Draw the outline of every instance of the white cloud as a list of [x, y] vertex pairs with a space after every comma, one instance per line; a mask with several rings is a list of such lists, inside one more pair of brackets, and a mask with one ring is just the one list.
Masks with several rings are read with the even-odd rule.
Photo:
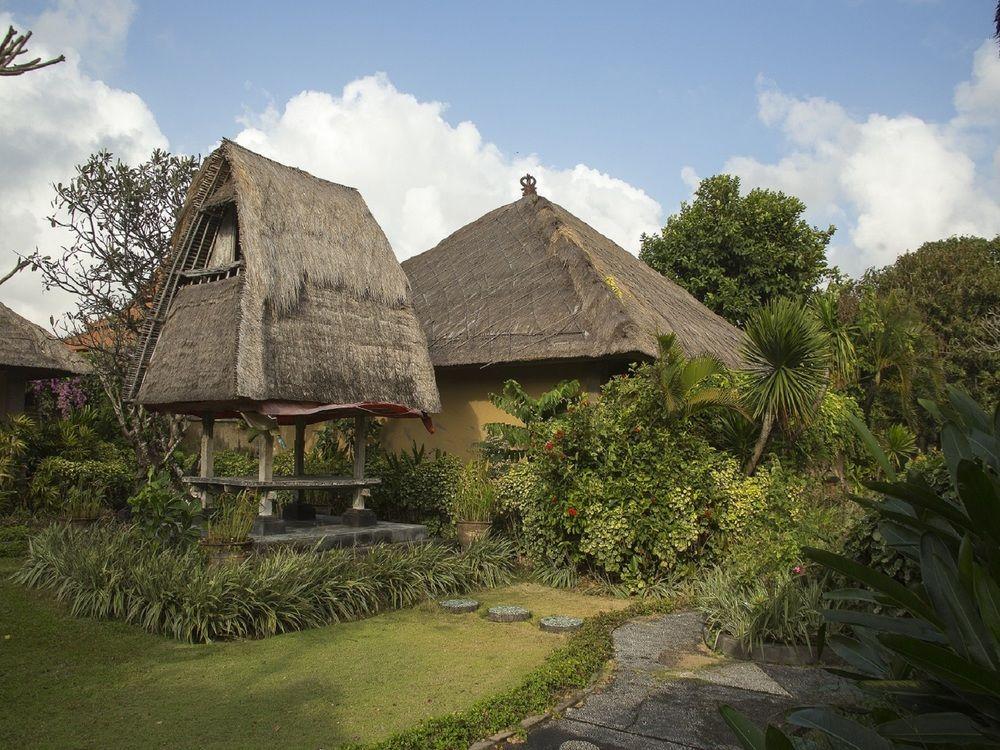
[[661, 206], [642, 190], [580, 163], [571, 169], [557, 169], [541, 164], [538, 157], [510, 158], [484, 139], [473, 122], [449, 123], [444, 117], [444, 104], [420, 100], [396, 89], [384, 74], [355, 79], [338, 95], [307, 90], [291, 98], [280, 112], [273, 106], [257, 116], [244, 117], [245, 128], [235, 139], [240, 143], [279, 161], [302, 168], [318, 176], [359, 188], [401, 260], [427, 249], [464, 224], [520, 195], [519, 178], [528, 171], [537, 178], [539, 193], [559, 203], [632, 252], [637, 252], [641, 233], [660, 229]]
[[[147, 158], [152, 149], [168, 145], [148, 107], [138, 95], [110, 87], [81, 70], [81, 58], [92, 50], [113, 51], [122, 45], [132, 10], [131, 2], [107, 2], [82, 7], [67, 1], [35, 18], [29, 52], [32, 57], [67, 53], [67, 62], [20, 76], [0, 79], [0, 164], [4, 165], [0, 179], [0, 274], [6, 273], [15, 261], [15, 252], [28, 253], [37, 247], [44, 252], [55, 253], [66, 236], [50, 227], [44, 218], [51, 212], [52, 184], [73, 178], [74, 166], [104, 147], [130, 163]], [[44, 293], [37, 275], [23, 272], [0, 287], [0, 301], [44, 326], [50, 317], [71, 308], [72, 300], [56, 292]], [[0, 12], [0, 29], [12, 24], [22, 30], [32, 26]]]
[[822, 98], [796, 98], [767, 85], [758, 94], [758, 114], [763, 124], [780, 129], [786, 143], [786, 156], [771, 164], [744, 155], [728, 159], [724, 170], [740, 175], [746, 187], [774, 187], [796, 195], [806, 201], [811, 221], [838, 224], [831, 254], [832, 261], [851, 273], [892, 262], [900, 254], [925, 242], [961, 233], [992, 235], [1000, 232], [1000, 208], [996, 188], [1000, 171], [1000, 151], [994, 151], [1000, 124], [1000, 64], [993, 42], [987, 42], [975, 53], [971, 78], [955, 87], [955, 117], [944, 123], [929, 122], [914, 116], [873, 114], [863, 118], [851, 115], [842, 105]]

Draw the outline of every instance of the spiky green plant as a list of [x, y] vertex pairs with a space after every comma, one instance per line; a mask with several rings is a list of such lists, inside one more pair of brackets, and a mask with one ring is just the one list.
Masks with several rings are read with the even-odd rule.
[[746, 329], [744, 359], [743, 398], [754, 416], [761, 421], [761, 431], [753, 452], [746, 466], [747, 473], [752, 474], [760, 461], [775, 425], [786, 427], [792, 420], [807, 420], [817, 409], [829, 380], [831, 361], [830, 337], [811, 310], [799, 303], [788, 299], [777, 299], [767, 304], [752, 315]]
[[461, 471], [455, 493], [453, 513], [457, 522], [477, 522], [486, 523], [492, 521], [496, 513], [497, 496], [496, 489], [490, 476], [490, 465], [484, 461], [469, 461]]
[[215, 544], [238, 543], [248, 540], [258, 512], [259, 504], [259, 494], [250, 490], [245, 490], [235, 495], [223, 494], [217, 512], [207, 521], [205, 541]]
[[128, 527], [107, 525], [84, 532], [73, 527], [51, 526], [32, 539], [28, 559], [14, 577], [24, 585], [53, 590], [76, 616], [123, 620], [152, 632], [191, 642], [263, 637], [371, 616], [381, 611], [410, 606], [427, 599], [467, 592], [474, 589], [505, 585], [512, 580], [516, 556], [514, 546], [503, 540], [483, 539], [462, 553], [440, 544], [410, 546], [378, 545], [366, 553], [342, 550], [300, 552], [285, 548], [266, 555], [255, 555], [242, 565], [207, 568], [198, 550], [168, 548]]
[[652, 368], [662, 397], [664, 419], [670, 422], [683, 421], [703, 411], [719, 409], [740, 410], [740, 402], [737, 392], [733, 389], [720, 384], [721, 379], [728, 371], [724, 363], [715, 356], [703, 355], [687, 358], [677, 341], [674, 333], [657, 336], [658, 357]]
[[910, 428], [902, 424], [892, 424], [881, 435], [879, 442], [889, 460], [897, 470], [902, 468], [905, 463], [917, 453], [916, 435]]
[[81, 484], [68, 489], [65, 503], [65, 511], [68, 518], [73, 519], [93, 519], [99, 517], [104, 508], [101, 496], [97, 490], [85, 487]]

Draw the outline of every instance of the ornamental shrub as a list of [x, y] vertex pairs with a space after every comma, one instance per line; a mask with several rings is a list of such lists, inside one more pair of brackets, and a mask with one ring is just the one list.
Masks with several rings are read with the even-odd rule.
[[378, 516], [387, 520], [425, 524], [433, 535], [450, 532], [450, 519], [463, 463], [456, 457], [438, 449], [431, 454], [414, 444], [410, 451], [377, 454], [368, 470], [372, 475], [381, 478], [381, 484], [372, 487], [369, 505]]
[[775, 461], [762, 467], [755, 477], [744, 477], [735, 458], [714, 448], [687, 423], [669, 424], [662, 418], [655, 389], [646, 366], [638, 366], [628, 375], [608, 382], [599, 401], [574, 404], [563, 415], [534, 427], [524, 467], [512, 467], [500, 481], [501, 506], [520, 512], [523, 543], [529, 554], [544, 565], [577, 567], [638, 593], [664, 577], [752, 549], [753, 558], [775, 565], [794, 565], [801, 543], [817, 541], [811, 533], [823, 524], [818, 503], [806, 501], [804, 481]]
[[126, 453], [109, 444], [105, 444], [104, 457], [99, 459], [72, 460], [59, 455], [48, 456], [38, 464], [31, 479], [28, 491], [29, 502], [34, 512], [51, 512], [60, 508], [71, 488], [79, 487], [99, 493], [107, 506], [116, 509], [124, 507], [136, 483], [134, 463]]

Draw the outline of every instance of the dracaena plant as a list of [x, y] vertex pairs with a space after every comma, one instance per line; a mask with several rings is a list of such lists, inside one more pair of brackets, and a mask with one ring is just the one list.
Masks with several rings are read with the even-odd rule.
[[[829, 708], [817, 707], [792, 711], [787, 722], [822, 733], [833, 748], [1000, 747], [1000, 405], [990, 416], [966, 394], [951, 388], [947, 405], [920, 402], [941, 424], [941, 446], [950, 471], [955, 498], [944, 497], [919, 480], [901, 479], [872, 435], [858, 419], [855, 425], [884, 472], [885, 480], [867, 484], [881, 499], [854, 498], [879, 516], [881, 532], [891, 547], [920, 565], [920, 581], [910, 587], [841, 555], [817, 549], [806, 549], [808, 556], [851, 581], [856, 587], [832, 592], [827, 596], [851, 607], [826, 611], [827, 620], [850, 626], [849, 634], [831, 636], [828, 644], [848, 666], [838, 671], [875, 697], [878, 707], [863, 723]], [[805, 746], [774, 725], [762, 730], [727, 706], [720, 709], [745, 748], [767, 749]]]

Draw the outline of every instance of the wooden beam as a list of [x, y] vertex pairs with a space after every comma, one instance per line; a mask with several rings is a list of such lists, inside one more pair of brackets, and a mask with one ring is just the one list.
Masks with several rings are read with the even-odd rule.
[[[294, 456], [294, 475], [298, 477], [304, 476], [305, 431], [306, 427], [305, 421], [303, 417], [298, 417], [295, 421]], [[297, 501], [300, 507], [305, 503], [305, 489], [298, 489], [296, 496]]]
[[[259, 452], [259, 465], [258, 478], [260, 482], [270, 482], [273, 478], [274, 437], [271, 432], [265, 430], [260, 437], [261, 442]], [[260, 498], [259, 516], [273, 516], [273, 501], [275, 496], [273, 491], [265, 491]]]
[[[364, 472], [368, 419], [367, 415], [357, 415], [355, 419], [355, 437], [353, 475], [354, 481], [360, 481], [364, 479]], [[358, 485], [354, 490], [353, 503], [353, 508], [362, 510], [366, 507], [364, 498], [365, 486]]]
[[[214, 422], [215, 420], [213, 415], [207, 415], [202, 417], [201, 451], [200, 460], [200, 476], [208, 478], [214, 476]], [[209, 493], [206, 487], [200, 494], [203, 509], [208, 506]]]

